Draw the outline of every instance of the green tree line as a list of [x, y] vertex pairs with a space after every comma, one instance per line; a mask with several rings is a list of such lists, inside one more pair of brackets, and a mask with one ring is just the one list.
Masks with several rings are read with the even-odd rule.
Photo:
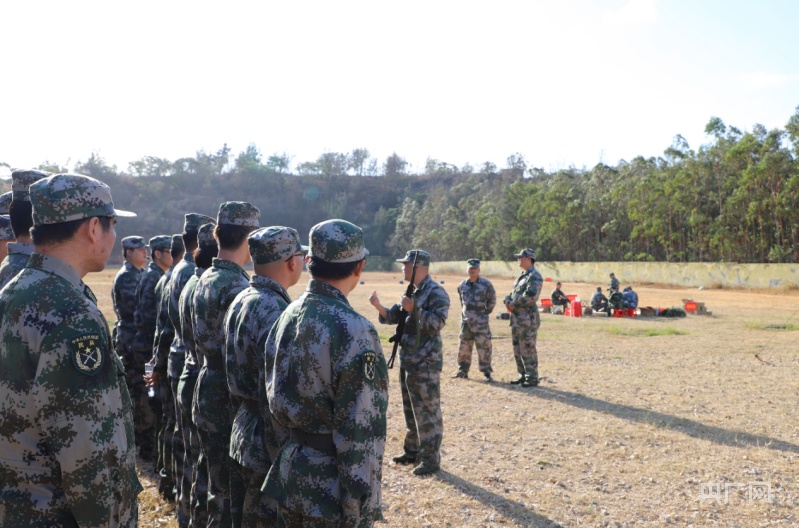
[[[341, 216], [363, 227], [371, 255], [396, 257], [412, 246], [426, 248], [439, 260], [461, 260], [472, 257], [491, 260], [508, 259], [521, 247], [535, 247], [540, 259], [554, 261], [799, 262], [799, 107], [783, 129], [768, 130], [760, 124], [745, 132], [712, 117], [704, 130], [709, 140], [694, 151], [679, 134], [661, 156], [621, 161], [614, 166], [599, 164], [590, 169], [572, 168], [551, 172], [529, 167], [521, 153], [510, 154], [503, 169], [488, 161], [477, 168], [428, 159], [422, 172], [412, 173], [407, 162], [396, 152], [380, 163], [361, 147], [348, 153], [325, 152], [315, 160], [296, 163], [292, 172], [292, 158], [283, 152], [264, 157], [254, 144], [233, 158], [227, 144], [214, 153], [199, 151], [195, 157], [175, 161], [145, 156], [121, 171], [95, 154], [75, 166], [74, 171], [100, 179], [111, 185], [116, 205], [136, 211], [140, 216], [119, 223], [119, 238], [131, 234], [150, 235], [181, 232], [183, 213], [193, 211], [215, 216], [219, 203], [228, 200], [249, 200], [262, 210], [262, 225], [280, 224], [296, 227], [303, 235], [320, 220]], [[45, 162], [40, 168], [59, 172], [64, 168]]]

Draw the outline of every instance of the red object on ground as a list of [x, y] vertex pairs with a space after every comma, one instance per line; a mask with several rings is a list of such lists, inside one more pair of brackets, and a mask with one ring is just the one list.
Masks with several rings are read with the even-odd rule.
[[684, 304], [684, 309], [688, 312], [696, 312], [697, 310], [697, 306], [696, 302], [690, 301], [689, 301]]

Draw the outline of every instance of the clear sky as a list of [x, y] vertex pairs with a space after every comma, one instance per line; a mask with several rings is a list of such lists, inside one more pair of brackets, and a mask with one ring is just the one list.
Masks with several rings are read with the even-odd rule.
[[530, 165], [548, 170], [660, 155], [680, 133], [694, 149], [708, 141], [703, 129], [712, 115], [745, 131], [757, 123], [782, 129], [799, 104], [799, 2], [726, 0], [392, 1], [179, 1], [96, 2], [60, 1], [0, 3], [0, 161], [15, 167], [31, 167], [46, 160], [70, 167], [95, 152], [123, 171], [129, 162], [150, 155], [172, 160], [229, 145], [235, 155], [253, 142], [265, 156], [286, 151], [297, 162], [315, 160], [321, 153], [366, 148], [382, 162], [394, 150], [421, 171], [428, 157], [460, 166], [491, 161], [502, 168], [509, 153], [522, 152]]

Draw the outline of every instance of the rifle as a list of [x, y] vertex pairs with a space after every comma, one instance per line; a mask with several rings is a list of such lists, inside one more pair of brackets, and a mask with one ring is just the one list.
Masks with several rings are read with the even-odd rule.
[[[405, 329], [408, 312], [401, 308], [395, 334], [388, 341], [393, 344], [393, 349], [387, 365], [390, 370], [393, 366], [401, 339]], [[415, 279], [416, 268], [419, 252], [417, 251], [414, 257], [411, 278], [405, 293], [405, 296], [412, 297], [415, 287], [414, 283]]]

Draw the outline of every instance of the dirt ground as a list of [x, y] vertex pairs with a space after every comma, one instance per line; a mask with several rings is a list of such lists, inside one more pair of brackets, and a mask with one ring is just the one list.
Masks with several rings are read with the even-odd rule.
[[[507, 384], [516, 377], [508, 321], [492, 319], [494, 384], [485, 383], [477, 370], [476, 352], [469, 380], [449, 378], [456, 369], [460, 310], [455, 289], [464, 276], [437, 276], [453, 301], [444, 335], [445, 353], [441, 400], [445, 426], [441, 472], [429, 477], [414, 477], [409, 467], [392, 464], [390, 457], [401, 452], [404, 426], [396, 367], [391, 373], [387, 442], [383, 482], [384, 526], [411, 527], [565, 526], [616, 527], [645, 526], [799, 526], [797, 475], [799, 467], [799, 430], [795, 417], [799, 383], [795, 374], [799, 357], [799, 291], [695, 290], [635, 285], [642, 306], [679, 307], [685, 298], [705, 302], [712, 316], [620, 319], [596, 316], [575, 318], [543, 313], [538, 343], [541, 386], [527, 389]], [[405, 288], [398, 273], [366, 273], [363, 283], [349, 296], [352, 305], [376, 324], [388, 356], [391, 327], [377, 325], [376, 313], [366, 298], [375, 289], [385, 305], [398, 299]], [[142, 468], [146, 491], [141, 497], [140, 526], [175, 526], [170, 506], [159, 501], [149, 474]], [[115, 269], [87, 277], [110, 321], [114, 319], [109, 293]], [[587, 300], [598, 285], [564, 283], [564, 291]], [[500, 299], [512, 288], [513, 277], [491, 277]], [[305, 276], [290, 293], [296, 299], [307, 281]], [[554, 286], [546, 283], [542, 295], [548, 296]]]

